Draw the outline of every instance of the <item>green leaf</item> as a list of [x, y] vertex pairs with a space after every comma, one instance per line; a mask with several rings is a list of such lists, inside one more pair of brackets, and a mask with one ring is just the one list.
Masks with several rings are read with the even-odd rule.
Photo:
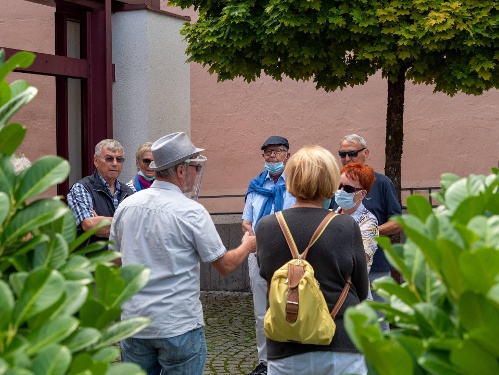
[[451, 293], [452, 297], [456, 300], [458, 296], [462, 294], [464, 290], [464, 280], [459, 265], [459, 260], [463, 250], [452, 241], [442, 239], [437, 242], [438, 247], [441, 252], [442, 256], [445, 260], [442, 264], [442, 268], [441, 270], [444, 281], [447, 288]]
[[17, 202], [23, 202], [34, 197], [43, 192], [49, 187], [62, 182], [65, 181], [69, 173], [70, 166], [68, 162], [62, 158], [57, 156], [46, 156], [39, 159], [28, 169], [21, 182], [19, 187], [14, 194]]
[[0, 129], [0, 153], [10, 156], [16, 151], [21, 144], [25, 136], [27, 128], [17, 123], [11, 123]]
[[381, 290], [384, 291], [383, 295], [388, 297], [392, 295], [396, 296], [405, 303], [410, 306], [419, 302], [418, 296], [416, 296], [407, 284], [401, 285], [396, 282], [392, 277], [387, 276], [374, 280], [373, 285], [376, 290], [379, 294]]
[[60, 201], [52, 199], [42, 199], [34, 202], [22, 210], [17, 212], [15, 216], [5, 228], [2, 238], [0, 237], [6, 244], [16, 239], [21, 238], [38, 227], [52, 221], [57, 219], [65, 214], [69, 209]]
[[0, 228], [3, 227], [4, 222], [8, 216], [10, 211], [10, 197], [6, 194], [4, 192], [0, 192]]
[[10, 118], [18, 112], [21, 108], [32, 100], [36, 95], [38, 91], [35, 87], [29, 87], [28, 89], [14, 97], [13, 97], [6, 103], [0, 107], [0, 128], [6, 125]]
[[497, 248], [499, 241], [499, 215], [495, 215], [488, 218], [484, 216], [477, 216], [470, 220], [468, 224], [467, 228], [475, 233], [481, 240], [476, 242], [474, 246]]
[[499, 322], [497, 318], [499, 315], [499, 307], [494, 303], [482, 295], [469, 292], [466, 292], [459, 301], [459, 317], [462, 324], [468, 333], [468, 339], [474, 342], [491, 355], [499, 358], [499, 346], [496, 339], [499, 334]]
[[22, 51], [14, 54], [6, 61], [2, 64], [0, 64], [0, 81], [4, 80], [7, 75], [12, 72], [17, 68], [26, 68], [30, 66], [33, 62], [36, 56], [30, 52]]
[[46, 267], [51, 268], [57, 269], [63, 266], [66, 262], [68, 254], [68, 247], [67, 243], [61, 234], [55, 233], [50, 239], [50, 241], [45, 242], [39, 245], [35, 248], [33, 260], [33, 267], [41, 266], [42, 265]]
[[121, 308], [118, 307], [114, 308], [107, 308], [99, 301], [91, 300], [87, 300], [84, 304], [80, 310], [80, 315], [79, 315], [82, 326], [92, 327], [100, 329], [108, 325], [120, 317], [121, 313]]
[[141, 367], [135, 364], [131, 363], [118, 363], [116, 364], [112, 364], [109, 369], [106, 373], [106, 375], [138, 375], [142, 374], [145, 375], [146, 373], [145, 371], [141, 369]]
[[37, 375], [64, 375], [66, 374], [71, 362], [71, 354], [68, 349], [62, 346], [56, 345], [51, 345], [46, 348], [37, 355], [33, 362], [32, 369], [33, 373]]
[[117, 306], [116, 302], [120, 294], [125, 288], [125, 280], [119, 276], [119, 269], [112, 268], [99, 264], [95, 270], [95, 278], [98, 300], [107, 308], [113, 308]]
[[[459, 259], [459, 269], [465, 282], [464, 287], [469, 290], [485, 294], [489, 289], [497, 283], [499, 264], [499, 250], [492, 248], [482, 248], [475, 251], [462, 253]], [[477, 275], [481, 275], [478, 278]]]
[[84, 327], [79, 329], [74, 332], [67, 338], [62, 342], [72, 353], [82, 350], [90, 346], [98, 341], [101, 336], [100, 330], [88, 327]]
[[15, 177], [12, 163], [10, 157], [0, 157], [0, 191], [6, 194], [10, 199], [11, 191]]
[[425, 353], [418, 359], [418, 363], [430, 374], [435, 374], [458, 375], [462, 375], [462, 372], [457, 369], [451, 364], [447, 353], [445, 353], [438, 351], [431, 351]]
[[79, 354], [73, 359], [69, 373], [69, 375], [91, 374], [92, 375], [105, 375], [110, 363], [101, 362], [97, 364], [89, 353], [84, 352]]
[[2, 335], [1, 331], [7, 330], [14, 307], [15, 302], [14, 300], [14, 296], [8, 284], [1, 280], [0, 281], [0, 317], [2, 317], [0, 320], [0, 339]]
[[417, 194], [409, 196], [406, 200], [406, 204], [407, 208], [410, 213], [418, 218], [424, 223], [428, 216], [432, 214], [432, 208], [430, 204], [426, 198]]
[[30, 356], [42, 351], [43, 349], [52, 344], [56, 344], [63, 340], [78, 328], [78, 321], [73, 317], [65, 316], [61, 316], [49, 321], [28, 334], [27, 339], [30, 341], [31, 345], [27, 352]]
[[133, 318], [121, 321], [111, 326], [106, 328], [102, 331], [103, 335], [97, 344], [95, 344], [93, 348], [94, 350], [106, 347], [114, 344], [118, 342], [139, 332], [145, 328], [151, 323], [150, 319], [142, 317]]
[[409, 353], [399, 343], [392, 339], [382, 337], [381, 330], [377, 322], [377, 316], [375, 312], [364, 303], [347, 309], [345, 316], [345, 329], [358, 349], [362, 351], [365, 356], [367, 361], [370, 362], [379, 374], [388, 375], [398, 375], [403, 374], [412, 375], [414, 372], [414, 361]]
[[140, 291], [147, 283], [149, 279], [150, 275], [150, 269], [142, 265], [134, 264], [136, 265], [131, 265], [123, 266], [120, 270], [120, 275], [125, 281], [126, 286], [117, 297], [114, 306], [120, 306], [134, 295]]
[[120, 351], [118, 348], [114, 347], [106, 347], [98, 350], [92, 357], [94, 361], [99, 362], [107, 362], [114, 361], [119, 357]]
[[452, 363], [455, 364], [458, 369], [464, 369], [463, 373], [487, 375], [497, 375], [499, 372], [499, 364], [496, 357], [484, 351], [470, 340], [465, 340], [463, 345], [452, 350], [450, 357]]
[[450, 319], [447, 312], [431, 304], [425, 303], [418, 303], [414, 305], [415, 316], [421, 335], [427, 338], [441, 338], [449, 336], [456, 336], [456, 328]]
[[62, 277], [57, 271], [43, 268], [39, 268], [31, 272], [26, 279], [22, 293], [16, 304], [14, 312], [15, 325], [18, 326], [27, 319], [48, 308], [59, 299], [64, 289], [64, 283]]

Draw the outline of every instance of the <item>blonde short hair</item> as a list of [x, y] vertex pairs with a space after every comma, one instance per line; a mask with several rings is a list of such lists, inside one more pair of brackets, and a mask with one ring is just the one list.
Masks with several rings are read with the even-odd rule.
[[340, 175], [339, 168], [335, 159], [329, 151], [322, 147], [317, 145], [304, 147], [291, 156], [286, 164], [285, 169], [286, 187], [289, 193], [298, 198], [305, 200], [327, 199], [332, 197], [338, 188], [340, 180]]
[[152, 142], [145, 142], [140, 146], [135, 155], [136, 155], [136, 161], [140, 161], [144, 153], [149, 152], [151, 152]]

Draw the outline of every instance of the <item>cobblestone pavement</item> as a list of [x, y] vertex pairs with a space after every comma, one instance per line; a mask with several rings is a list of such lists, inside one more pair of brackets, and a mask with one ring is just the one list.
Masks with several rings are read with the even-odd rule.
[[251, 293], [223, 292], [201, 292], [201, 300], [203, 305], [207, 346], [208, 351], [204, 375], [223, 374], [247, 374], [253, 370], [257, 363], [257, 356], [252, 297]]

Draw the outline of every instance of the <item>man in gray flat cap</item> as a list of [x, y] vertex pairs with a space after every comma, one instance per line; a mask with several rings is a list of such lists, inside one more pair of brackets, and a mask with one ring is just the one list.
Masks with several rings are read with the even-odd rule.
[[225, 275], [236, 269], [256, 248], [255, 237], [245, 233], [240, 246], [230, 251], [225, 248], [206, 209], [196, 201], [206, 160], [200, 153], [204, 149], [196, 148], [185, 133], [179, 132], [162, 137], [153, 144], [151, 150], [154, 161], [149, 165], [155, 172], [155, 180], [150, 188], [134, 194], [120, 205], [114, 216], [110, 237], [114, 244], [110, 249], [121, 252], [123, 265], [142, 264], [150, 268], [151, 274], [148, 284], [123, 305], [123, 318], [142, 316], [151, 318], [151, 325], [133, 336], [120, 342], [123, 361], [139, 364], [148, 374], [202, 375], [207, 351], [205, 338], [203, 313], [200, 298], [200, 271], [199, 262], [209, 262], [220, 274]]
[[[270, 136], [261, 147], [265, 170], [257, 177], [250, 182], [245, 199], [245, 204], [242, 219], [242, 225], [243, 231], [253, 234], [259, 220], [264, 216], [293, 206], [296, 202], [295, 197], [288, 193], [285, 185], [284, 166], [290, 155], [289, 150], [289, 143], [286, 138], [279, 136]], [[248, 263], [250, 282], [253, 297], [255, 320], [258, 361], [258, 365], [249, 375], [267, 375], [267, 352], [266, 339], [264, 331], [264, 319], [267, 308], [267, 283], [260, 275], [256, 257], [252, 253], [248, 259]]]

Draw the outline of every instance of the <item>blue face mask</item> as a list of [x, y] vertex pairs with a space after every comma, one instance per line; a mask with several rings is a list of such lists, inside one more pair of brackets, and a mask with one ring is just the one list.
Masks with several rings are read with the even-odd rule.
[[354, 200], [355, 193], [348, 193], [343, 190], [340, 189], [335, 192], [335, 200], [339, 207], [345, 210], [348, 210], [353, 208], [356, 204]]
[[281, 160], [280, 162], [272, 163], [265, 163], [265, 168], [271, 175], [275, 175], [278, 174], [283, 171], [284, 167], [284, 164]]
[[150, 182], [151, 181], [155, 180], [155, 177], [154, 176], [150, 177], [146, 176], [142, 171], [140, 171], [137, 173], [145, 179], [145, 180]]

